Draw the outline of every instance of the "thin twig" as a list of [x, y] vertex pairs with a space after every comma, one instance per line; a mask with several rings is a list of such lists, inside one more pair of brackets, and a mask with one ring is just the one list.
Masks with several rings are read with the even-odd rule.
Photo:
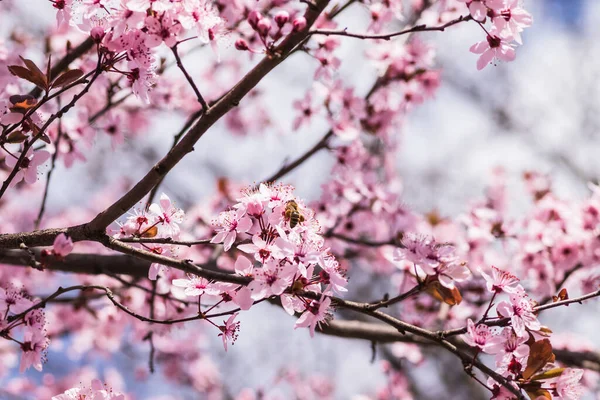
[[408, 291], [392, 298], [383, 300], [369, 304], [369, 309], [374, 310], [392, 305], [401, 302], [410, 297], [421, 292], [424, 287], [423, 285], [418, 284], [412, 288]]
[[197, 86], [183, 65], [177, 49], [177, 44], [170, 48], [171, 49], [175, 57], [177, 65], [184, 75], [196, 95], [198, 102], [201, 104], [204, 111], [205, 112], [209, 110], [209, 106], [201, 94]]
[[416, 32], [433, 31], [443, 31], [447, 28], [462, 22], [472, 20], [471, 15], [462, 15], [457, 18], [442, 25], [436, 26], [419, 25], [399, 31], [385, 34], [369, 34], [353, 33], [349, 32], [345, 29], [341, 30], [333, 30], [319, 29], [310, 31], [311, 35], [342, 36], [343, 36], [361, 39], [373, 39], [390, 40], [391, 38]]
[[[557, 290], [561, 290], [560, 289], [565, 283], [572, 274], [584, 266], [583, 265], [582, 263], [577, 263], [576, 265], [565, 273], [562, 279], [558, 282], [557, 282], [555, 286]], [[552, 300], [552, 296], [546, 296], [546, 297], [540, 300], [539, 303], [541, 304], [545, 304]]]

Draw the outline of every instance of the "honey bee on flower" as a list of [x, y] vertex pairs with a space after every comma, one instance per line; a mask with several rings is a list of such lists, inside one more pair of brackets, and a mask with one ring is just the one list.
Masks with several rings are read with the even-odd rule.
[[292, 229], [300, 223], [304, 222], [305, 220], [304, 216], [300, 213], [298, 205], [295, 200], [290, 200], [286, 202], [284, 214], [286, 221], [289, 221], [289, 225]]

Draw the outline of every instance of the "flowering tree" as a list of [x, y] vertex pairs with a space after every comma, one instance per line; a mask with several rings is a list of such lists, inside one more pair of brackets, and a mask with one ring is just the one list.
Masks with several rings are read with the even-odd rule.
[[[220, 338], [225, 353], [245, 331], [238, 319], [264, 302], [285, 310], [298, 328], [308, 328], [309, 335], [328, 335], [371, 342], [374, 355], [380, 350], [386, 384], [372, 393], [358, 393], [356, 398], [405, 399], [416, 397], [406, 373], [406, 362], [418, 364], [428, 355], [446, 353], [464, 377], [477, 385], [476, 397], [496, 399], [577, 399], [594, 388], [600, 355], [582, 343], [564, 341], [539, 319], [544, 314], [600, 296], [600, 188], [591, 185], [591, 195], [582, 203], [561, 199], [546, 176], [529, 171], [524, 178], [532, 207], [526, 215], [509, 216], [504, 174], [497, 171], [484, 197], [475, 201], [455, 220], [434, 213], [420, 214], [402, 205], [401, 179], [391, 162], [400, 148], [399, 131], [408, 113], [435, 93], [440, 81], [433, 48], [418, 35], [424, 31], [451, 33], [453, 25], [474, 24], [480, 33], [464, 46], [477, 55], [476, 68], [514, 60], [522, 33], [533, 21], [518, 0], [302, 1], [106, 0], [53, 0], [39, 4], [56, 13], [56, 24], [37, 39], [13, 34], [1, 44], [0, 175], [0, 330], [2, 394], [16, 398], [131, 399], [136, 394], [116, 376], [101, 377], [73, 363], [62, 367], [64, 376], [45, 375], [43, 386], [24, 372], [32, 367], [41, 372], [54, 346], [93, 357], [103, 353], [112, 365], [125, 345], [145, 348], [145, 366], [135, 371], [140, 380], [152, 376], [208, 398], [280, 398], [278, 385], [291, 384], [290, 398], [335, 398], [334, 388], [327, 380], [308, 380], [287, 370], [272, 384], [232, 393], [203, 348], [199, 333]], [[202, 142], [203, 135], [221, 119], [233, 135], [248, 135], [271, 124], [257, 87], [278, 66], [307, 55], [315, 60], [314, 82], [304, 82], [306, 93], [293, 104], [297, 117], [283, 129], [296, 130], [320, 122], [328, 125], [320, 141], [259, 183], [220, 178], [215, 192], [183, 210], [161, 188], [162, 179]], [[46, 209], [54, 171], [61, 162], [67, 167], [84, 161], [99, 150], [93, 139], [108, 136], [114, 149], [135, 134], [140, 141], [158, 112], [186, 118], [160, 160], [148, 171], [122, 171], [125, 177], [143, 174], [135, 182], [110, 182], [99, 199], [61, 210]], [[297, 195], [285, 176], [325, 150], [334, 161], [318, 199], [309, 202]], [[371, 86], [364, 93], [338, 76], [342, 41], [369, 41], [365, 62], [375, 65], [378, 74], [363, 77]], [[359, 270], [386, 277], [385, 283], [366, 296], [349, 283]], [[366, 10], [371, 23], [363, 30], [339, 23], [348, 9]], [[203, 68], [187, 61], [198, 48], [203, 53]], [[7, 16], [14, 10], [10, 0], [0, 3]]]

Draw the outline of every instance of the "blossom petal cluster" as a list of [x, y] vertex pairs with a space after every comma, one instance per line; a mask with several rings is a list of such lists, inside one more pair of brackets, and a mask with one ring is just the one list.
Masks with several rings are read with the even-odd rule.
[[[244, 256], [239, 256], [236, 262], [236, 272], [253, 279], [246, 288], [239, 288], [238, 291], [249, 291], [249, 296], [254, 302], [273, 296], [281, 296], [283, 307], [292, 315], [297, 312], [302, 314], [295, 327], [309, 327], [312, 336], [317, 325], [329, 319], [331, 301], [327, 295], [344, 292], [347, 283], [344, 271], [325, 246], [320, 231], [320, 226], [314, 216], [314, 212], [304, 205], [303, 201], [293, 195], [293, 188], [288, 185], [274, 185], [260, 184], [256, 190], [248, 190], [230, 210], [222, 212], [214, 221], [217, 232], [211, 242], [224, 243], [225, 249], [229, 250], [237, 243], [236, 248], [253, 259], [252, 262]], [[312, 297], [306, 297], [305, 292], [309, 292]]]
[[471, 274], [465, 262], [461, 261], [457, 255], [453, 246], [445, 244], [439, 244], [432, 238], [417, 236], [413, 234], [407, 234], [402, 240], [402, 247], [396, 249], [394, 255], [394, 261], [408, 261], [414, 265], [418, 272], [427, 276], [436, 277], [442, 285], [450, 289], [455, 288], [455, 282], [461, 282], [467, 280]]
[[13, 287], [0, 287], [0, 330], [4, 338], [10, 339], [20, 344], [21, 354], [19, 369], [21, 373], [32, 367], [41, 372], [45, 360], [49, 341], [46, 331], [46, 317], [44, 311], [34, 307], [34, 301], [28, 296], [21, 291]]
[[[178, 239], [180, 234], [180, 224], [183, 222], [185, 214], [182, 209], [177, 208], [166, 194], [162, 193], [158, 203], [151, 203], [148, 208], [140, 210], [136, 209], [133, 214], [128, 217], [125, 222], [119, 224], [119, 229], [113, 236], [117, 238], [140, 239], [157, 239], [160, 243], [160, 239], [167, 239], [167, 244], [154, 243], [140, 244], [143, 249], [153, 253], [166, 256], [172, 254], [172, 246], [168, 245], [168, 241], [174, 241]], [[155, 280], [167, 270], [167, 267], [159, 263], [153, 263], [150, 267], [148, 274], [149, 279]]]
[[106, 400], [126, 400], [124, 394], [118, 392], [114, 392], [112, 389], [108, 388], [98, 379], [94, 379], [89, 386], [72, 388], [67, 390], [63, 393], [52, 397], [52, 400], [78, 400], [83, 399]]
[[[496, 372], [511, 380], [542, 381], [545, 388], [552, 388], [546, 393], [554, 399], [579, 399], [582, 392], [580, 381], [583, 370], [560, 369], [556, 370], [551, 358], [546, 355], [551, 346], [537, 317], [534, 303], [528, 296], [516, 277], [496, 267], [492, 267], [492, 276], [480, 271], [486, 281], [487, 289], [493, 295], [483, 319], [476, 323], [468, 318], [467, 331], [462, 337], [465, 343], [487, 354], [495, 355]], [[485, 318], [494, 304], [499, 318], [504, 318], [507, 322], [503, 328], [489, 327]], [[493, 399], [505, 398], [513, 399], [514, 395], [505, 388], [501, 388], [496, 381]], [[493, 304], [494, 299], [501, 294], [507, 295], [509, 299]], [[559, 381], [563, 390], [562, 394], [558, 389]], [[532, 383], [533, 387], [540, 384]]]
[[526, 10], [521, 7], [520, 0], [458, 0], [467, 4], [471, 17], [482, 26], [489, 20], [491, 26], [483, 29], [486, 35], [485, 40], [478, 42], [471, 47], [470, 51], [476, 54], [480, 54], [477, 64], [477, 69], [481, 70], [495, 59], [508, 62], [513, 61], [516, 57], [515, 46], [523, 44], [521, 34], [524, 30], [532, 25], [533, 21], [532, 17]]

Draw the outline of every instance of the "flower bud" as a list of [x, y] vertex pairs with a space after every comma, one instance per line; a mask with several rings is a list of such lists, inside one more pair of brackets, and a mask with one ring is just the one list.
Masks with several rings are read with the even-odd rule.
[[262, 15], [258, 11], [254, 10], [248, 15], [247, 20], [251, 27], [255, 30], [257, 29], [257, 23], [263, 19]]
[[244, 39], [240, 38], [241, 39], [236, 40], [235, 44], [235, 48], [238, 50], [243, 51], [249, 50], [249, 47], [247, 43]]
[[303, 30], [307, 26], [307, 22], [305, 18], [303, 17], [297, 17], [293, 22], [293, 31], [297, 32]]
[[278, 27], [281, 28], [289, 21], [289, 13], [285, 11], [280, 11], [275, 15], [274, 19]]
[[257, 27], [256, 29], [261, 36], [266, 37], [268, 34], [271, 28], [271, 22], [268, 18], [263, 18], [258, 22]]
[[95, 26], [97, 27], [92, 28], [90, 32], [91, 37], [96, 43], [100, 43], [104, 37], [105, 36], [105, 32], [103, 28], [99, 26]]

